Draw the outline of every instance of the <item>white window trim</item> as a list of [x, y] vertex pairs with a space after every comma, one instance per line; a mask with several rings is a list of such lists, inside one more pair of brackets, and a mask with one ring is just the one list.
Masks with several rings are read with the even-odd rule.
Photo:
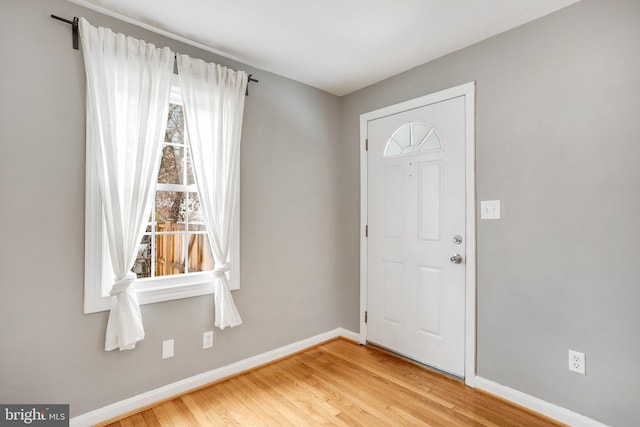
[[[110, 310], [112, 298], [109, 294], [114, 279], [108, 249], [100, 195], [98, 178], [91, 146], [87, 143], [86, 156], [85, 243], [84, 314]], [[213, 294], [213, 276], [211, 272], [192, 273], [154, 278], [139, 279], [134, 284], [140, 305], [211, 294]], [[229, 290], [236, 290], [240, 288], [240, 195], [238, 186], [237, 204], [233, 219], [230, 253], [231, 269], [228, 274]], [[170, 102], [183, 104], [177, 75], [173, 75]]]

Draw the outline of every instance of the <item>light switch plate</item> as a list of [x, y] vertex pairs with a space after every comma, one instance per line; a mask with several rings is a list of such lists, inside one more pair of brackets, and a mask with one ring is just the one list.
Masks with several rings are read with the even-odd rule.
[[500, 200], [492, 200], [490, 201], [481, 201], [481, 219], [492, 219], [496, 220], [501, 218]]

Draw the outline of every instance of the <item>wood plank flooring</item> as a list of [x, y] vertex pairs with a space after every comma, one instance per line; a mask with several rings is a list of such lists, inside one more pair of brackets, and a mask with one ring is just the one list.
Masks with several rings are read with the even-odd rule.
[[352, 426], [557, 426], [562, 424], [466, 386], [462, 383], [409, 362], [370, 346], [361, 346], [350, 341], [339, 339], [321, 345], [285, 359], [181, 396], [107, 425], [111, 427], [204, 426], [317, 426], [321, 425]]

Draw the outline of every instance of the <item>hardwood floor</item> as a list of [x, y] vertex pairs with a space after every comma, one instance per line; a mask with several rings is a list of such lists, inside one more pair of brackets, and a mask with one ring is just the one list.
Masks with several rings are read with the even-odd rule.
[[462, 383], [409, 362], [370, 346], [362, 346], [339, 338], [288, 358], [181, 396], [107, 425], [111, 427], [148, 426], [310, 426], [324, 425], [357, 426], [557, 426], [561, 424], [466, 386]]

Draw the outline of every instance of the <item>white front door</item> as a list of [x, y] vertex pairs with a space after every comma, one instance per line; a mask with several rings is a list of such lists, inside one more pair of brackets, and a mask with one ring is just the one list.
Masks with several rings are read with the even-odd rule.
[[367, 246], [367, 315], [366, 340], [425, 364], [460, 377], [465, 376], [465, 263], [466, 253], [465, 156], [466, 116], [464, 95], [433, 101], [421, 106], [367, 121], [368, 152], [367, 197], [368, 233]]

